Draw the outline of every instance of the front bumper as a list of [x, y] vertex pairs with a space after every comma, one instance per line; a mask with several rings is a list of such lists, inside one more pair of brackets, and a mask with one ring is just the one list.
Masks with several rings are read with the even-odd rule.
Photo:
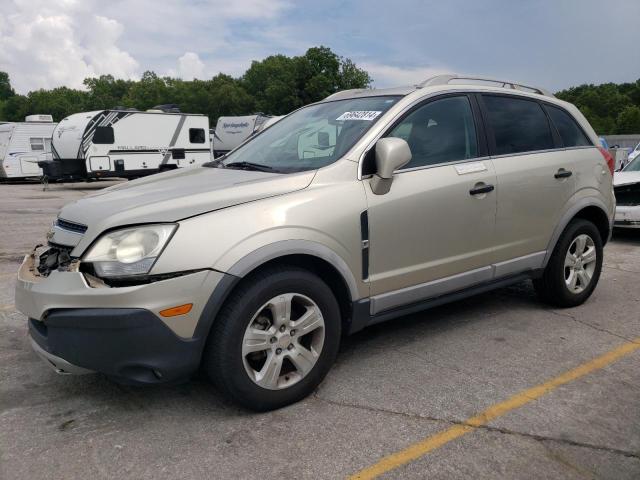
[[617, 205], [616, 208], [614, 222], [614, 227], [619, 228], [640, 228], [640, 206], [625, 206]]
[[29, 318], [29, 335], [35, 344], [34, 349], [60, 373], [87, 373], [91, 371], [103, 373], [121, 383], [146, 384], [169, 382], [187, 378], [198, 368], [203, 343], [198, 339], [185, 340], [178, 337], [152, 313], [143, 309], [117, 309], [69, 309], [50, 312], [45, 321]]
[[[208, 314], [203, 312], [219, 283], [228, 275], [213, 270], [205, 270], [140, 285], [114, 288], [103, 285], [90, 284], [81, 272], [55, 270], [47, 277], [39, 276], [34, 267], [34, 256], [26, 256], [18, 274], [15, 295], [15, 307], [29, 318], [29, 330], [36, 352], [62, 373], [82, 373], [87, 370], [104, 373], [120, 381], [130, 383], [153, 383], [173, 381], [187, 377], [198, 368], [208, 329], [197, 328], [203, 318], [208, 319]], [[193, 306], [188, 314], [165, 318], [159, 315], [160, 310], [192, 302]]]

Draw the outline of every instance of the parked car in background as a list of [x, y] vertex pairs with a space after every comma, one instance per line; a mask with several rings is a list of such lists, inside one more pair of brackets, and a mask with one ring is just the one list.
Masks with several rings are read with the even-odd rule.
[[616, 200], [615, 227], [626, 228], [640, 228], [640, 156], [636, 156], [622, 171], [615, 173], [613, 182]]
[[209, 119], [206, 115], [182, 113], [173, 104], [157, 106], [147, 111], [139, 111], [132, 109], [116, 109], [77, 113], [64, 118], [54, 130], [52, 141], [53, 160], [39, 163], [49, 180], [69, 179], [87, 179], [113, 177], [136, 178], [166, 170], [202, 164], [210, 160]]
[[559, 308], [585, 303], [597, 285], [614, 216], [613, 160], [579, 109], [541, 89], [506, 81], [444, 75], [407, 88], [345, 90], [293, 112], [220, 159], [195, 168], [168, 172], [109, 188], [66, 205], [48, 235], [49, 244], [27, 255], [17, 275], [15, 305], [28, 317], [32, 347], [61, 373], [99, 371], [118, 381], [144, 385], [185, 379], [201, 366], [224, 394], [239, 404], [255, 410], [275, 409], [301, 399], [317, 388], [335, 360], [342, 335], [413, 312], [531, 278], [542, 300]]
[[43, 115], [37, 114], [27, 116], [24, 122], [0, 122], [0, 180], [35, 178], [42, 176], [42, 171], [38, 164], [38, 162], [52, 159], [51, 139], [53, 130], [56, 126], [51, 115]]
[[600, 144], [605, 150], [609, 150], [609, 146], [607, 140], [602, 136], [600, 136], [599, 139]]
[[638, 143], [629, 153], [628, 157], [628, 161], [630, 162], [639, 157], [640, 157], [640, 143]]

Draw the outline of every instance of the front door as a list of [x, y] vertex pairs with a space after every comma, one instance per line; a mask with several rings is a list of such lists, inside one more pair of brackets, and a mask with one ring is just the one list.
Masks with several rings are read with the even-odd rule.
[[491, 278], [491, 251], [493, 246], [496, 209], [496, 175], [491, 161], [486, 158], [479, 158], [480, 152], [478, 144], [471, 99], [464, 94], [430, 100], [409, 112], [387, 135], [404, 138], [408, 143], [412, 152], [412, 161], [396, 173], [390, 191], [383, 195], [374, 195], [366, 179], [365, 186], [368, 201], [370, 266], [369, 273], [372, 301], [372, 314], [471, 285]]

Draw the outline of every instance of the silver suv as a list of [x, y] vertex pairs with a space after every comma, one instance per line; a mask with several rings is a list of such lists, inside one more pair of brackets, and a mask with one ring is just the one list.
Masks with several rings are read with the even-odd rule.
[[60, 372], [77, 373], [96, 370], [120, 382], [148, 384], [183, 380], [202, 366], [219, 389], [239, 404], [258, 411], [277, 408], [304, 398], [321, 382], [336, 358], [341, 337], [378, 322], [531, 278], [542, 300], [563, 308], [582, 304], [593, 292], [601, 272], [604, 244], [609, 238], [615, 205], [612, 189], [613, 159], [600, 148], [597, 135], [577, 109], [542, 90], [510, 82], [452, 76], [437, 76], [413, 87], [343, 91], [292, 113], [225, 156], [204, 166], [169, 172], [112, 187], [65, 206], [48, 235], [48, 244], [26, 257], [17, 277], [16, 307], [27, 316], [33, 348]]

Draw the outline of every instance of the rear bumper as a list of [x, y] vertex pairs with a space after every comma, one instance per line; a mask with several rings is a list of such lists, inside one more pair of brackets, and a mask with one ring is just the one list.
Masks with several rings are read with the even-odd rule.
[[122, 383], [149, 384], [174, 381], [186, 378], [198, 368], [203, 341], [196, 339], [185, 340], [178, 337], [151, 312], [143, 309], [75, 309], [52, 311], [44, 322], [29, 318], [29, 334], [34, 344], [34, 349], [60, 373], [87, 373], [94, 371], [103, 373]]

